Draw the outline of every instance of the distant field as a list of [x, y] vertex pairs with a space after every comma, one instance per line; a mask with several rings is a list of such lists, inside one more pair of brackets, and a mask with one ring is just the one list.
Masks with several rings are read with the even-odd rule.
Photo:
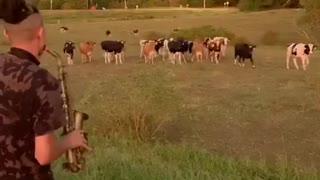
[[[63, 45], [66, 40], [72, 40], [78, 44], [82, 41], [93, 40], [98, 43], [93, 56], [94, 60], [93, 64], [81, 64], [78, 49], [75, 58], [75, 66], [65, 67], [68, 74], [68, 87], [75, 107], [90, 114], [90, 121], [86, 122], [91, 144], [95, 148], [93, 153], [87, 154], [88, 170], [78, 175], [68, 175], [60, 171], [60, 162], [54, 166], [57, 179], [149, 179], [211, 179], [320, 179], [313, 170], [320, 170], [320, 130], [319, 119], [320, 115], [319, 52], [313, 54], [307, 72], [285, 69], [286, 43], [299, 41], [308, 42], [299, 32], [294, 22], [303, 14], [303, 10], [278, 10], [248, 13], [239, 12], [235, 9], [197, 10], [137, 10], [87, 11], [42, 11], [45, 17], [49, 47], [62, 53]], [[184, 64], [180, 67], [172, 65], [159, 59], [153, 67], [143, 64], [139, 56], [139, 41], [151, 32], [170, 34], [174, 28], [179, 26], [185, 29], [204, 25], [210, 25], [227, 29], [239, 37], [245, 38], [257, 45], [254, 55], [257, 69], [251, 69], [248, 60], [245, 68], [233, 66], [233, 47], [228, 48], [226, 58], [218, 65], [207, 62], [203, 64]], [[169, 144], [156, 143], [155, 145], [120, 139], [121, 134], [109, 134], [110, 125], [117, 119], [114, 114], [127, 115], [127, 105], [136, 103], [135, 99], [127, 99], [123, 93], [140, 93], [144, 87], [134, 84], [144, 79], [143, 73], [150, 74], [159, 71], [168, 75], [169, 81], [162, 81], [156, 73], [151, 76], [155, 81], [150, 80], [150, 87], [157, 87], [157, 81], [161, 85], [169, 85], [173, 87], [173, 91], [183, 98], [183, 103], [178, 105], [183, 109], [174, 114], [161, 114], [162, 110], [150, 106], [146, 109], [154, 118], [167, 119], [159, 131], [158, 139]], [[122, 66], [105, 65], [99, 43], [105, 39], [121, 39], [126, 41], [125, 53], [125, 62]], [[279, 42], [273, 46], [264, 45], [261, 40], [264, 34], [271, 30], [279, 34]], [[55, 61], [45, 54], [42, 59], [44, 67], [56, 74]], [[67, 26], [71, 30], [65, 34], [58, 32], [61, 25]], [[135, 38], [130, 31], [136, 28], [140, 30], [140, 35]], [[2, 51], [6, 50], [6, 41], [1, 37]], [[111, 37], [106, 38], [105, 33], [107, 29], [111, 30]], [[156, 88], [147, 91], [160, 93]], [[115, 91], [116, 87], [124, 91]]]

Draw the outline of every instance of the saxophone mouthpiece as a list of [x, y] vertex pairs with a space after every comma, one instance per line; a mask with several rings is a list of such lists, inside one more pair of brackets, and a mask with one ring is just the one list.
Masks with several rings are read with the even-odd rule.
[[47, 51], [48, 53], [49, 49], [47, 45], [46, 45], [43, 46], [43, 51]]

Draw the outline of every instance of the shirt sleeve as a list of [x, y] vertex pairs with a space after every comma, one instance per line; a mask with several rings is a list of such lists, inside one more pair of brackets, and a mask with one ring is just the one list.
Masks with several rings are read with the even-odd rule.
[[63, 106], [63, 102], [61, 94], [61, 87], [59, 81], [46, 71], [42, 70], [37, 72], [35, 76], [37, 83], [36, 93], [38, 104], [35, 116], [34, 127], [33, 125], [34, 132], [36, 136], [40, 136], [48, 133], [58, 129], [66, 124], [66, 120], [65, 113]]

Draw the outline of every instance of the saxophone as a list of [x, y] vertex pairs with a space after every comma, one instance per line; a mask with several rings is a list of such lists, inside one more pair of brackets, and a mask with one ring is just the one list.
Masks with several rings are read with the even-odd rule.
[[[72, 111], [69, 100], [69, 96], [67, 91], [66, 84], [65, 74], [63, 70], [62, 62], [61, 61], [61, 57], [58, 53], [54, 51], [50, 51], [47, 47], [48, 46], [44, 46], [43, 51], [45, 51], [55, 58], [57, 60], [58, 66], [59, 80], [61, 83], [63, 103], [63, 106], [65, 110], [66, 114], [66, 118], [67, 122], [66, 126], [63, 127], [63, 131], [62, 135], [65, 135], [72, 131], [76, 129], [83, 129], [83, 123], [84, 121], [89, 119], [89, 118], [88, 114], [80, 112], [76, 110]], [[81, 170], [85, 167], [85, 162], [86, 162], [83, 156], [85, 149], [81, 148], [76, 148], [68, 150], [67, 149], [66, 156], [66, 160], [68, 161], [63, 163], [63, 169], [70, 172], [75, 173]], [[87, 139], [87, 133], [82, 134], [87, 141], [88, 137]]]

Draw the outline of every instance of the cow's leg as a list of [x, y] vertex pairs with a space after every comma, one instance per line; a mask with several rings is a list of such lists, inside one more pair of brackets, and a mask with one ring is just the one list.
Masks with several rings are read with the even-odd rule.
[[123, 63], [122, 61], [123, 61], [122, 57], [122, 53], [119, 53], [119, 58], [120, 64], [124, 64]]
[[176, 64], [177, 62], [176, 57], [176, 53], [170, 53], [171, 55], [171, 62], [172, 64]]
[[299, 67], [297, 63], [297, 58], [295, 57], [294, 56], [293, 61], [295, 66], [298, 71], [299, 69]]
[[223, 46], [221, 50], [222, 57], [225, 57], [226, 47], [227, 46]]
[[252, 68], [255, 68], [254, 62], [252, 56], [250, 59], [252, 66]]
[[84, 63], [84, 54], [81, 54], [81, 62]]
[[290, 57], [290, 54], [287, 54], [286, 63], [286, 68], [289, 69], [290, 69], [289, 64], [291, 55]]
[[242, 59], [242, 67], [245, 67], [245, 63], [243, 62], [245, 62], [245, 58], [244, 57], [240, 58]]
[[303, 70], [306, 71], [306, 57], [304, 56], [302, 57], [301, 58], [302, 62]]
[[154, 61], [155, 55], [152, 55], [151, 60], [151, 64], [154, 64]]
[[197, 59], [197, 55], [192, 54], [191, 56], [191, 60], [192, 64], [194, 61], [194, 57], [195, 55]]
[[69, 66], [70, 64], [70, 59], [68, 55], [67, 57], [67, 62]]
[[108, 58], [108, 54], [105, 50], [104, 55], [104, 60], [105, 64], [107, 64]]
[[68, 53], [67, 55], [67, 62], [69, 66], [70, 64], [70, 57]]
[[170, 57], [168, 57], [170, 62], [174, 64], [173, 56], [173, 52], [172, 54], [170, 51], [168, 56]]
[[144, 55], [144, 61], [146, 65], [147, 63], [148, 59], [147, 61], [147, 57], [148, 56]]
[[107, 52], [107, 61], [109, 65], [111, 62], [111, 53], [109, 52]]
[[203, 61], [203, 54], [201, 52], [199, 55], [199, 59], [202, 64]]
[[181, 53], [182, 57], [183, 57], [184, 63], [187, 63], [184, 53]]
[[89, 59], [90, 64], [92, 61], [92, 56], [91, 51], [88, 55]]
[[119, 54], [115, 53], [114, 54], [116, 65], [118, 65], [118, 55]]
[[309, 56], [306, 56], [305, 61], [306, 59], [306, 68], [309, 64]]
[[235, 56], [234, 63], [235, 66], [237, 63], [238, 60], [239, 62], [238, 56]]
[[140, 45], [140, 58], [144, 57], [143, 56], [143, 45]]
[[179, 63], [179, 65], [182, 65], [181, 57], [182, 59], [181, 55], [182, 56], [180, 52], [178, 55]]
[[72, 53], [70, 57], [71, 62], [72, 66], [74, 63], [73, 58], [74, 54]]
[[214, 55], [215, 56], [215, 60], [216, 64], [219, 64], [219, 53], [215, 52]]

